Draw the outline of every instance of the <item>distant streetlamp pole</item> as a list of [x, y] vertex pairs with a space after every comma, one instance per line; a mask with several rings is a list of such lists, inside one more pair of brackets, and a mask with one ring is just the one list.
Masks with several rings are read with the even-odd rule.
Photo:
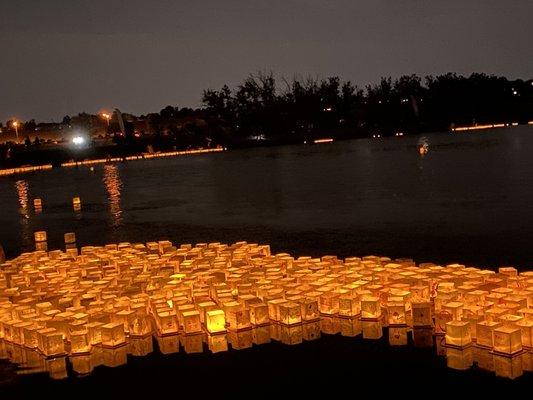
[[12, 124], [12, 125], [15, 129], [16, 133], [17, 144], [19, 142], [19, 138], [18, 131], [19, 122], [18, 121], [14, 121]]
[[111, 119], [111, 115], [107, 113], [103, 113], [101, 114], [104, 119], [106, 119], [107, 123], [108, 128], [109, 127], [110, 119]]

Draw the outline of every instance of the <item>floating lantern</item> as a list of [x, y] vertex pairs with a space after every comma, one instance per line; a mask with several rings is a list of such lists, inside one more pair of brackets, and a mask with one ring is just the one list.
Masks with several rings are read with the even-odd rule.
[[47, 235], [46, 231], [36, 231], [34, 234], [35, 242], [37, 243], [42, 242], [46, 242], [47, 240]]
[[468, 346], [472, 344], [471, 332], [470, 327], [470, 323], [466, 321], [460, 321], [454, 320], [446, 323], [446, 332], [445, 337], [446, 341], [446, 345], [460, 347], [464, 347]]
[[119, 346], [125, 344], [126, 338], [125, 339], [124, 325], [121, 323], [109, 323], [101, 326], [101, 334], [102, 346], [109, 347], [114, 347]]
[[70, 334], [71, 354], [78, 354], [89, 353], [91, 349], [91, 345], [86, 331], [78, 331]]
[[370, 296], [366, 296], [361, 299], [361, 319], [379, 319], [381, 316], [381, 310], [380, 301], [378, 297]]
[[357, 316], [361, 314], [361, 304], [358, 298], [353, 296], [347, 295], [339, 297], [339, 316], [346, 317], [353, 317]]
[[56, 356], [65, 354], [65, 350], [64, 346], [63, 335], [59, 332], [54, 330], [52, 331], [46, 332], [42, 334], [42, 348], [41, 350], [45, 356]]
[[206, 317], [206, 327], [209, 333], [220, 333], [226, 331], [225, 326], [226, 321], [224, 311], [220, 310], [212, 310], [207, 312]]
[[265, 325], [270, 323], [269, 315], [268, 310], [268, 305], [261, 303], [250, 304], [250, 322], [255, 326]]
[[40, 213], [38, 212], [42, 212], [42, 200], [39, 198], [35, 198], [33, 202], [34, 206], [35, 212]]
[[387, 311], [388, 321], [389, 325], [406, 325], [406, 313], [405, 306], [404, 302], [388, 302], [387, 307]]
[[64, 236], [64, 241], [66, 245], [75, 245], [76, 243], [76, 237], [75, 233], [71, 232], [69, 233], [65, 233]]
[[183, 313], [184, 333], [188, 334], [192, 334], [201, 332], [202, 330], [200, 318], [200, 313], [197, 311], [187, 311]]
[[412, 302], [412, 325], [415, 327], [429, 327], [433, 325], [433, 321], [431, 313], [431, 302]]
[[74, 197], [72, 201], [73, 203], [73, 209], [76, 213], [77, 212], [81, 211], [81, 199], [78, 197]]
[[301, 307], [298, 303], [287, 302], [279, 306], [280, 314], [280, 322], [287, 325], [300, 324], [302, 321], [301, 311]]
[[520, 352], [522, 349], [521, 333], [520, 329], [507, 326], [501, 326], [493, 330], [493, 344], [495, 352], [510, 355]]

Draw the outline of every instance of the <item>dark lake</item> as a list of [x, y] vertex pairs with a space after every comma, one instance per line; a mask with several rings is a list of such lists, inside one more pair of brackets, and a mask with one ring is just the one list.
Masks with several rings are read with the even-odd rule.
[[[370, 255], [413, 258], [416, 262], [459, 263], [491, 268], [510, 264], [523, 271], [533, 266], [533, 125], [460, 134], [431, 134], [398, 138], [358, 140], [325, 144], [246, 149], [219, 153], [95, 166], [54, 170], [0, 178], [0, 242], [9, 258], [34, 249], [33, 232], [47, 230], [49, 248], [63, 248], [63, 233], [76, 232], [78, 246], [124, 241], [141, 242], [164, 239], [179, 243], [250, 241], [271, 244], [273, 252], [288, 252], [295, 256], [335, 254], [342, 257]], [[198, 396], [208, 392], [227, 396], [280, 390], [288, 384], [290, 393], [313, 392], [314, 387], [341, 391], [347, 385], [385, 390], [378, 385], [388, 382], [415, 389], [411, 381], [424, 384], [514, 388], [519, 384], [531, 386], [530, 358], [523, 362], [524, 375], [513, 381], [495, 377], [494, 371], [487, 371], [475, 364], [476, 355], [454, 354], [451, 367], [473, 360], [464, 371], [450, 368], [434, 337], [418, 345], [413, 331], [406, 332], [406, 344], [391, 347], [388, 329], [382, 338], [371, 341], [325, 332], [320, 339], [293, 346], [273, 341], [267, 345], [229, 352], [188, 354], [182, 349], [172, 355], [161, 355], [156, 341], [148, 357], [137, 357], [129, 350], [118, 357], [129, 362], [115, 368], [98, 366], [91, 375], [80, 378], [69, 359], [64, 362], [69, 377], [58, 381], [50, 379], [48, 373], [22, 374], [10, 363], [0, 360], [0, 383], [11, 389], [83, 390], [98, 387], [144, 389], [172, 384], [193, 386]], [[81, 197], [82, 211], [73, 212], [72, 197]], [[43, 212], [34, 213], [33, 198], [42, 198]], [[422, 157], [417, 150], [421, 142], [429, 145], [429, 152]]]
[[[79, 245], [126, 241], [169, 239], [177, 243], [244, 240], [270, 243], [275, 251], [285, 251], [300, 255], [336, 254], [342, 256], [375, 254], [444, 263], [459, 262], [491, 267], [507, 264], [525, 268], [533, 264], [533, 125], [464, 134], [435, 134], [399, 138], [346, 141], [329, 144], [247, 149], [220, 153], [96, 166], [93, 172], [87, 167], [55, 170], [0, 178], [0, 241], [9, 257], [34, 248], [33, 231], [47, 230], [50, 247], [62, 247], [64, 232], [76, 232]], [[36, 196], [43, 200], [43, 213], [35, 215], [32, 201]], [[73, 196], [81, 196], [82, 212], [77, 214], [72, 211]], [[421, 140], [429, 143], [429, 153], [421, 157], [416, 148]]]

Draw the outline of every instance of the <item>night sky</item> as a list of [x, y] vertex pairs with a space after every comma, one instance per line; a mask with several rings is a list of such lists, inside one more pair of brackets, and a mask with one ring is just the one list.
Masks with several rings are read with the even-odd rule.
[[533, 0], [398, 0], [382, 1], [332, 0], [234, 1], [58, 0], [0, 0], [0, 120], [4, 122], [11, 117], [41, 120], [59, 120], [65, 115], [84, 111], [94, 113], [103, 108], [119, 107], [123, 111], [138, 114], [157, 111], [167, 104], [198, 107], [203, 89], [237, 84], [251, 72], [272, 70], [277, 76], [311, 75], [321, 77], [337, 75], [362, 85], [375, 82], [382, 76], [398, 77], [403, 74], [437, 74], [451, 71], [466, 74], [476, 71], [527, 79], [533, 77], [533, 58], [531, 54], [533, 35]]

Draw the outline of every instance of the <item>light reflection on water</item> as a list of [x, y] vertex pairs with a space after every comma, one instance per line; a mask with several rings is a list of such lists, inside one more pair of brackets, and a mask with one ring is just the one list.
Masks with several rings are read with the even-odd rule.
[[19, 211], [22, 216], [27, 218], [29, 213], [28, 207], [29, 203], [28, 190], [29, 192], [29, 186], [27, 182], [23, 180], [19, 180], [15, 182], [16, 191], [18, 197], [19, 207], [20, 205]]
[[109, 210], [113, 227], [117, 227], [121, 225], [122, 219], [121, 199], [122, 183], [119, 173], [118, 168], [116, 164], [104, 165], [104, 174], [102, 180], [106, 190], [108, 201]]
[[29, 185], [27, 181], [23, 180], [19, 180], [15, 182], [15, 187], [18, 199], [19, 206], [20, 224], [20, 236], [25, 245], [29, 246], [32, 240], [33, 236], [33, 232], [31, 232], [30, 220], [29, 197]]
[[[391, 346], [410, 346], [418, 348], [435, 348], [437, 356], [445, 357], [447, 367], [456, 370], [468, 370], [475, 368], [491, 372], [500, 377], [515, 379], [533, 370], [533, 352], [525, 351], [513, 356], [508, 356], [496, 354], [489, 350], [475, 345], [463, 348], [447, 346], [444, 335], [435, 334], [433, 328], [414, 328], [406, 326], [384, 326], [381, 321], [362, 321], [358, 318], [343, 318], [322, 316], [322, 320], [295, 325], [270, 324], [245, 330], [212, 335], [204, 333], [181, 335], [129, 337], [126, 344], [113, 348], [93, 346], [89, 353], [70, 355], [48, 358], [35, 350], [0, 340], [0, 359], [5, 359], [17, 365], [16, 375], [47, 373], [51, 379], [64, 379], [70, 376], [82, 376], [91, 374], [96, 367], [103, 366], [114, 368], [124, 365], [128, 362], [128, 356], [143, 357], [154, 353], [154, 338], [157, 343], [159, 357], [177, 353], [194, 354], [206, 352], [219, 353], [246, 349], [273, 341], [286, 345], [295, 345], [320, 339], [322, 335], [339, 335], [347, 337], [384, 342]], [[72, 367], [73, 374], [68, 369], [69, 363]]]

